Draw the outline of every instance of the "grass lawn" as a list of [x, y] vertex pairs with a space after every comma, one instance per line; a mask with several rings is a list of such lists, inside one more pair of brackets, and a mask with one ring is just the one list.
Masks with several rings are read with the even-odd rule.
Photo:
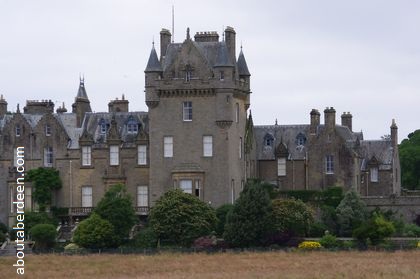
[[[25, 260], [25, 278], [40, 278], [44, 279], [55, 278], [167, 278], [173, 279], [184, 278], [229, 278], [233, 279], [256, 278], [279, 278], [283, 279], [318, 278], [326, 279], [331, 278], [352, 278], [356, 279], [397, 278], [420, 279], [420, 251], [376, 252], [358, 252], [274, 252], [248, 253], [187, 254], [168, 253], [150, 256], [136, 255], [99, 255], [77, 256], [51, 255], [26, 255]], [[12, 257], [0, 257], [0, 278], [17, 278], [15, 269], [12, 265], [17, 260]]]

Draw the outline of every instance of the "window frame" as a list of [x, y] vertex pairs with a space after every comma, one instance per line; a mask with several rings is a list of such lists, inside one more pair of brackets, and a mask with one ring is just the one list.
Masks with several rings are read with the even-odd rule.
[[48, 124], [46, 124], [45, 127], [45, 135], [47, 136], [51, 136], [52, 132], [51, 134], [51, 126]]
[[[81, 189], [81, 207], [87, 208], [92, 207], [93, 207], [93, 187], [91, 186], [82, 186]], [[91, 190], [86, 192], [84, 190]]]
[[120, 164], [119, 160], [120, 162], [119, 154], [120, 150], [119, 149], [119, 145], [110, 145], [109, 148], [109, 162], [110, 166], [117, 166]]
[[203, 138], [203, 157], [213, 157], [213, 136], [211, 135], [204, 135]]
[[379, 182], [379, 171], [378, 167], [371, 167], [370, 170], [370, 182], [377, 183], [375, 182]]
[[174, 149], [173, 151], [174, 140], [173, 136], [164, 136], [163, 139], [163, 157], [166, 158], [173, 158]]
[[137, 146], [137, 164], [141, 166], [147, 165], [147, 158], [148, 160], [147, 151], [147, 145], [143, 144], [141, 144]]
[[332, 155], [326, 155], [325, 158], [325, 173], [328, 174], [334, 174], [334, 156]]
[[137, 194], [136, 206], [139, 207], [148, 207], [149, 205], [149, 190], [147, 185], [138, 185], [136, 194]]
[[277, 176], [286, 176], [287, 172], [286, 170], [286, 166], [287, 162], [285, 157], [279, 157], [281, 158], [277, 158]]
[[[186, 193], [193, 195], [193, 192], [195, 196], [195, 191], [193, 191], [194, 182], [193, 179], [180, 179], [179, 182], [179, 189]], [[186, 185], [182, 185], [188, 182], [189, 183], [191, 184], [187, 185], [192, 187], [183, 187]]]
[[185, 122], [189, 122], [193, 120], [193, 112], [192, 101], [184, 101], [182, 107], [183, 117], [183, 121]]
[[53, 165], [53, 148], [49, 146], [48, 146], [44, 148], [44, 167], [52, 167]]
[[21, 135], [21, 128], [19, 124], [18, 123], [15, 127], [15, 135], [16, 137], [20, 137]]
[[82, 166], [91, 166], [92, 164], [92, 157], [91, 155], [92, 151], [92, 147], [88, 145], [84, 145], [86, 146], [82, 146]]

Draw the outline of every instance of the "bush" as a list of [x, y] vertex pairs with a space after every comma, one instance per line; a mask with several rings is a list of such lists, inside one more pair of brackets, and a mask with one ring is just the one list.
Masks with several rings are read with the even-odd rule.
[[161, 241], [167, 244], [190, 246], [195, 239], [202, 236], [208, 235], [215, 230], [217, 220], [214, 209], [193, 195], [185, 193], [178, 189], [174, 189], [167, 192], [159, 199], [151, 210], [149, 220], [151, 226]]
[[335, 235], [339, 234], [338, 233], [338, 224], [336, 210], [334, 207], [330, 206], [321, 206], [321, 221], [327, 228], [329, 232]]
[[351, 250], [349, 249], [354, 249], [356, 246], [355, 242], [351, 240], [346, 240], [348, 241], [343, 241], [341, 244], [342, 248], [344, 249]]
[[0, 223], [0, 232], [3, 232], [5, 235], [8, 231], [8, 226], [1, 222]]
[[79, 253], [83, 251], [84, 251], [84, 249], [76, 244], [77, 243], [70, 243], [64, 247], [64, 251], [67, 253], [71, 253], [71, 254], [75, 253]]
[[327, 234], [323, 236], [320, 241], [319, 241], [322, 246], [326, 248], [336, 248], [340, 246], [340, 243], [334, 235], [330, 234]]
[[304, 203], [300, 200], [290, 199], [277, 199], [272, 202], [273, 214], [274, 230], [285, 233], [289, 233], [290, 235], [303, 236], [307, 235], [309, 233], [309, 229], [314, 220], [311, 209]]
[[132, 202], [130, 195], [126, 191], [125, 186], [121, 184], [117, 184], [110, 187], [110, 189], [106, 192], [104, 196], [99, 202], [96, 207], [94, 211], [97, 214], [103, 219], [109, 221], [113, 226], [115, 233], [115, 241], [117, 246], [123, 242], [127, 238], [130, 231], [133, 226], [136, 222], [136, 217]]
[[367, 220], [367, 211], [365, 203], [361, 200], [357, 192], [353, 190], [349, 190], [345, 195], [343, 199], [338, 206], [336, 210], [337, 218], [337, 222], [339, 229], [339, 236], [351, 236], [354, 229], [358, 227]]
[[144, 248], [142, 249], [151, 248], [156, 248], [157, 246], [158, 239], [156, 234], [152, 228], [150, 227], [146, 227], [142, 229], [141, 229], [134, 239], [134, 245], [138, 248]]
[[43, 249], [50, 248], [54, 246], [56, 237], [57, 235], [56, 228], [54, 225], [50, 224], [38, 224], [31, 228], [30, 233], [33, 240], [35, 241], [36, 249]]
[[271, 200], [266, 190], [262, 187], [260, 183], [248, 182], [235, 203], [233, 208], [227, 216], [227, 219], [225, 227], [224, 238], [228, 243], [235, 247], [240, 247], [259, 246], [263, 244], [265, 236], [272, 231], [272, 209]]
[[50, 224], [56, 226], [58, 225], [58, 221], [50, 217], [49, 216], [46, 212], [28, 212], [26, 213], [25, 214], [25, 232], [28, 233], [35, 225], [40, 224]]
[[218, 237], [222, 237], [224, 232], [225, 222], [226, 224], [226, 218], [229, 212], [232, 210], [233, 206], [232, 204], [226, 204], [217, 208], [216, 211], [217, 223], [216, 230], [216, 234]]
[[317, 250], [323, 247], [321, 245], [319, 242], [313, 241], [304, 241], [298, 245], [298, 248], [302, 250]]
[[324, 224], [320, 222], [315, 222], [310, 226], [309, 235], [309, 236], [314, 237], [321, 237], [326, 233], [324, 232], [328, 231], [328, 227]]
[[200, 249], [207, 249], [207, 250], [215, 248], [217, 245], [217, 238], [214, 236], [203, 236], [205, 237], [201, 237], [195, 240], [193, 244], [193, 248]]
[[6, 242], [6, 237], [5, 232], [4, 234], [1, 230], [0, 233], [0, 247], [1, 245], [5, 240]]
[[420, 227], [415, 224], [405, 224], [403, 230], [403, 236], [408, 237], [420, 237]]
[[368, 221], [364, 223], [358, 228], [354, 230], [353, 236], [359, 240], [362, 243], [366, 245], [369, 240], [373, 245], [377, 245], [384, 242], [384, 239], [391, 236], [395, 231], [395, 229], [392, 222], [386, 220], [383, 216], [378, 214], [374, 214]]
[[118, 246], [118, 242], [114, 234], [114, 228], [112, 224], [108, 221], [103, 219], [96, 213], [92, 213], [90, 217], [82, 221], [78, 226], [75, 232], [73, 237], [73, 241], [78, 245], [85, 248], [96, 249], [100, 249], [108, 247], [114, 247]]

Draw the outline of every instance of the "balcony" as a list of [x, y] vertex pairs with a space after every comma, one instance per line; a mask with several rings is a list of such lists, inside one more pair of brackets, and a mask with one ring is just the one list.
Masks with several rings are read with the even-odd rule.
[[142, 207], [135, 207], [135, 211], [136, 215], [148, 215], [149, 211], [149, 207], [145, 206], [140, 206]]
[[[91, 214], [94, 208], [95, 207], [73, 207], [69, 209], [69, 215], [74, 216], [87, 216]], [[136, 216], [137, 215], [148, 215], [149, 211], [149, 207], [145, 206], [140, 206], [142, 207], [134, 207]]]

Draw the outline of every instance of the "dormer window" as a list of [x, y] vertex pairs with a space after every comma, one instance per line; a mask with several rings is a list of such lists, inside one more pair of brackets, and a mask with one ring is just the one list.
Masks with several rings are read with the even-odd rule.
[[271, 134], [266, 134], [264, 137], [264, 146], [267, 147], [271, 147], [273, 146], [274, 138]]
[[18, 137], [22, 136], [21, 135], [21, 128], [19, 124], [15, 126], [15, 135]]
[[51, 127], [48, 123], [45, 127], [45, 135], [47, 136], [51, 136]]
[[102, 118], [99, 122], [100, 134], [106, 134], [106, 133], [108, 129], [109, 124], [107, 124], [105, 120]]
[[220, 80], [223, 81], [225, 77], [224, 72], [225, 71], [221, 71], [220, 74]]
[[306, 141], [306, 138], [304, 134], [300, 133], [296, 136], [296, 144], [297, 146], [301, 146], [305, 145]]
[[131, 134], [137, 133], [138, 131], [138, 123], [131, 115], [127, 123], [127, 132]]

